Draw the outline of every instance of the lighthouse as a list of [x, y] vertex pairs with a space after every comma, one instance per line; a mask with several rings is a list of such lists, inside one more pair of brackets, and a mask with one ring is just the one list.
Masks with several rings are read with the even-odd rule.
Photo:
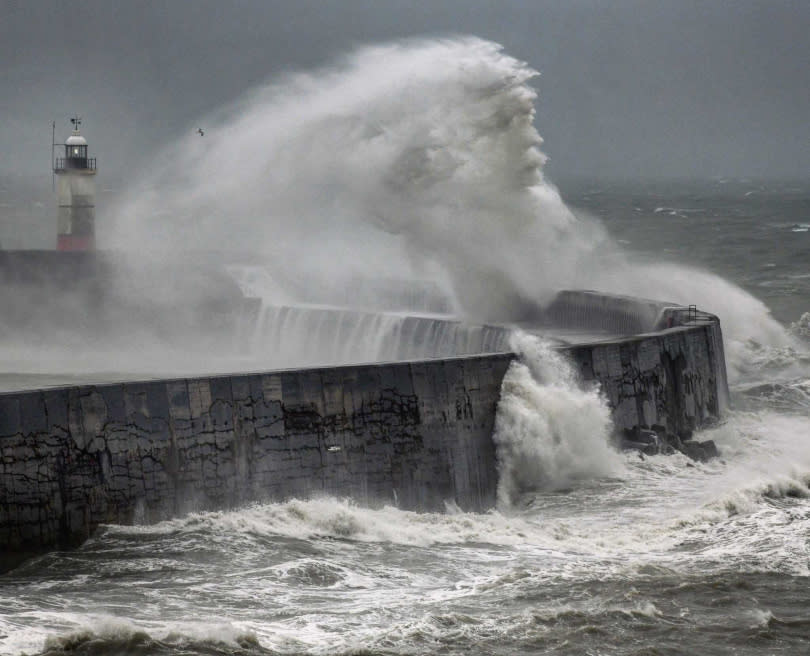
[[95, 249], [95, 189], [96, 159], [88, 157], [88, 144], [80, 132], [81, 119], [77, 116], [71, 119], [74, 129], [64, 144], [64, 157], [56, 157], [54, 163], [54, 173], [59, 177], [58, 192], [58, 228], [57, 249], [61, 251], [87, 251]]

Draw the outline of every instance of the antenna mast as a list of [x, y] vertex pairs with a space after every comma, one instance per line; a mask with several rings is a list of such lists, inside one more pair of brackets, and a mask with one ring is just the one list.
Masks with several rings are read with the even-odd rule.
[[55, 167], [54, 156], [56, 143], [55, 142], [55, 120], [52, 120], [52, 143], [51, 158], [50, 167], [52, 171], [52, 194], [55, 190], [55, 174], [54, 165]]

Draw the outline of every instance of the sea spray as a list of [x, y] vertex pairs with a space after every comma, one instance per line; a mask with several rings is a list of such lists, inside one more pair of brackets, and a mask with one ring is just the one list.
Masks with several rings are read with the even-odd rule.
[[[99, 237], [106, 245], [171, 257], [183, 249], [246, 251], [258, 253], [288, 280], [306, 280], [306, 294], [339, 305], [360, 278], [371, 288], [382, 278], [433, 280], [469, 319], [504, 322], [523, 318], [561, 289], [584, 288], [690, 304], [721, 316], [732, 383], [750, 369], [751, 344], [777, 348], [791, 346], [791, 339], [759, 300], [718, 276], [689, 267], [658, 261], [648, 264], [623, 251], [598, 220], [571, 211], [543, 173], [542, 139], [534, 125], [537, 71], [505, 53], [500, 45], [473, 37], [451, 39], [414, 40], [364, 47], [320, 70], [275, 79], [202, 122], [208, 127], [202, 140], [190, 124], [187, 136], [166, 147], [101, 229]], [[386, 306], [387, 291], [378, 289], [363, 302], [371, 310]], [[290, 302], [307, 301], [291, 293]]]
[[778, 358], [780, 353], [788, 352], [798, 357], [807, 348], [771, 316], [766, 305], [736, 285], [712, 273], [678, 264], [658, 261], [653, 264], [638, 261], [633, 257], [629, 256], [601, 269], [598, 273], [598, 289], [694, 306], [719, 316], [721, 321], [728, 367], [729, 382], [733, 384], [761, 366], [762, 361]]
[[579, 385], [576, 374], [565, 358], [539, 337], [516, 332], [511, 345], [521, 358], [512, 363], [503, 381], [495, 424], [494, 440], [497, 448], [499, 478], [498, 501], [500, 507], [509, 507], [522, 492], [533, 490], [551, 490], [565, 488], [580, 480], [616, 475], [623, 471], [623, 459], [610, 445], [611, 420], [608, 405], [596, 387], [584, 388]]
[[602, 254], [606, 233], [597, 222], [577, 219], [542, 175], [541, 139], [533, 124], [536, 93], [529, 83], [538, 74], [525, 63], [506, 55], [498, 44], [472, 38], [410, 41], [365, 47], [319, 71], [276, 79], [206, 121], [206, 138], [184, 138], [166, 148], [116, 210], [104, 239], [113, 246], [172, 255], [178, 249], [257, 251], [293, 280], [304, 276], [322, 297], [343, 295], [351, 280], [387, 277], [430, 279], [444, 285], [470, 317], [504, 320], [524, 312], [527, 304], [550, 300], [555, 290], [568, 286]]

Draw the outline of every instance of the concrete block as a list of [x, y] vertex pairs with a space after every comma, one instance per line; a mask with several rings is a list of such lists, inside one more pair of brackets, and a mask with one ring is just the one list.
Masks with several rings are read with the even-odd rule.
[[67, 417], [68, 431], [77, 443], [83, 445], [85, 441], [83, 434], [83, 426], [81, 404], [80, 398], [86, 389], [82, 387], [75, 387], [68, 389], [68, 398]]
[[170, 406], [167, 387], [166, 383], [158, 381], [148, 383], [144, 386], [146, 395], [146, 415], [154, 419], [159, 419], [168, 423], [170, 416]]
[[212, 396], [208, 379], [195, 379], [188, 382], [189, 405], [192, 419], [200, 418], [207, 415], [212, 404]]
[[[32, 433], [47, 432], [48, 428], [46, 406], [44, 397], [42, 393], [38, 391], [19, 396], [19, 407], [21, 426], [25, 428], [26, 433]], [[0, 410], [0, 417], [3, 413], [2, 408]]]
[[660, 347], [655, 339], [646, 339], [638, 344], [637, 357], [639, 371], [646, 372], [652, 371], [659, 367], [661, 362], [660, 357]]
[[357, 377], [354, 389], [352, 394], [354, 405], [354, 412], [369, 412], [375, 403], [379, 398], [379, 392], [381, 388], [380, 373], [378, 367], [366, 366], [357, 367]]
[[232, 403], [232, 389], [230, 377], [220, 376], [209, 378], [209, 386], [211, 401], [211, 405], [219, 401], [230, 404]]
[[212, 424], [214, 431], [226, 431], [232, 433], [234, 424], [233, 409], [231, 402], [218, 399], [212, 403], [210, 410], [210, 415]]
[[166, 383], [166, 389], [169, 417], [176, 425], [179, 420], [189, 420], [192, 418], [190, 405], [189, 392], [186, 380], [177, 380]]
[[119, 384], [98, 386], [96, 390], [103, 400], [106, 409], [107, 421], [114, 422], [121, 424], [126, 423], [126, 410], [124, 400], [124, 386]]
[[282, 394], [284, 407], [295, 406], [299, 406], [306, 401], [302, 389], [302, 382], [296, 372], [288, 371], [290, 372], [283, 372], [280, 376]]
[[607, 355], [607, 348], [596, 346], [591, 349], [591, 360], [592, 362], [594, 375], [597, 380], [603, 380], [609, 376], [609, 369]]
[[261, 376], [261, 381], [262, 395], [266, 403], [275, 402], [284, 403], [284, 398], [282, 386], [282, 379], [280, 374], [269, 374]]
[[284, 436], [284, 419], [283, 410], [279, 401], [263, 401], [254, 405], [254, 422], [256, 433], [259, 438]]
[[444, 361], [442, 369], [444, 374], [449, 395], [453, 397], [461, 391], [465, 389], [465, 373], [464, 360], [460, 359], [455, 359]]
[[[309, 371], [301, 372], [299, 376], [299, 389], [303, 400], [311, 405], [317, 414], [322, 417], [325, 413], [323, 391], [323, 384], [320, 370]], [[284, 405], [287, 405], [287, 400]]]
[[248, 404], [253, 402], [255, 397], [253, 397], [251, 387], [251, 379], [256, 378], [255, 376], [250, 376], [234, 375], [229, 378], [231, 389], [231, 397], [234, 403]]
[[83, 395], [79, 399], [80, 404], [83, 430], [89, 439], [101, 434], [107, 421], [107, 408], [105, 398], [95, 389], [91, 389], [88, 394]]
[[48, 429], [52, 434], [56, 429], [68, 430], [68, 389], [59, 389], [57, 390], [47, 390], [43, 392], [47, 415], [48, 425]]
[[126, 383], [123, 385], [124, 393], [124, 403], [126, 415], [129, 421], [136, 414], [146, 417], [150, 416], [147, 399], [147, 385], [144, 383]]
[[21, 433], [23, 429], [21, 421], [20, 402], [19, 396], [14, 395], [4, 394], [0, 396], [0, 437], [15, 435]]
[[338, 369], [328, 369], [323, 371], [321, 376], [322, 380], [323, 409], [324, 415], [331, 416], [344, 414], [344, 382]]
[[611, 344], [604, 347], [606, 363], [607, 363], [607, 375], [613, 378], [621, 378], [624, 372], [621, 355], [621, 347], [617, 344]]

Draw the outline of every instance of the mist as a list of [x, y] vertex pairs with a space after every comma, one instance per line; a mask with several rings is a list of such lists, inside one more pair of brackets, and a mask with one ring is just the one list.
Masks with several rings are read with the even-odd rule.
[[[171, 4], [109, 10], [93, 3], [79, 3], [69, 11], [5, 4], [6, 75], [24, 91], [1, 101], [14, 118], [4, 133], [11, 188], [41, 167], [29, 151], [47, 115], [86, 106], [84, 129], [99, 164], [99, 245], [127, 253], [149, 276], [135, 285], [120, 273], [121, 297], [158, 298], [166, 305], [198, 299], [175, 289], [166, 268], [181, 250], [257, 257], [275, 283], [267, 293], [290, 303], [340, 303], [350, 289], [365, 289], [364, 309], [391, 309], [386, 297], [403, 279], [428, 289], [453, 316], [472, 321], [519, 321], [562, 288], [586, 287], [721, 308], [725, 326], [747, 326], [742, 334], [726, 333], [731, 344], [745, 344], [752, 330], [763, 343], [789, 342], [761, 302], [713, 275], [678, 266], [652, 267], [635, 262], [610, 240], [600, 222], [571, 212], [554, 183], [555, 178], [673, 178], [724, 175], [803, 176], [808, 154], [797, 139], [808, 106], [802, 39], [784, 41], [808, 16], [797, 4], [777, 4], [767, 11], [746, 3], [709, 8], [681, 3], [651, 8], [627, 1], [611, 10], [586, 3], [507, 4], [497, 11], [473, 4], [467, 19], [479, 37], [414, 37], [384, 42], [385, 37], [459, 31], [460, 8], [453, 3], [382, 10], [348, 2], [338, 17], [331, 6], [246, 5], [237, 13], [202, 4], [193, 16]], [[15, 246], [30, 247], [24, 235], [46, 235], [52, 218], [45, 207], [14, 215]], [[195, 336], [202, 330], [190, 319], [172, 333]], [[143, 345], [164, 344], [164, 328], [143, 337]], [[134, 327], [118, 323], [124, 335]]]
[[[187, 136], [168, 146], [113, 214], [116, 220], [102, 240], [115, 247], [170, 258], [182, 249], [257, 253], [278, 283], [269, 293], [299, 302], [345, 304], [346, 292], [362, 281], [371, 293], [366, 300], [372, 309], [384, 307], [388, 280], [435, 282], [457, 315], [471, 322], [519, 322], [550, 301], [559, 289], [584, 288], [687, 304], [694, 302], [719, 314], [724, 323], [733, 374], [745, 359], [748, 340], [784, 348], [792, 341], [759, 300], [717, 276], [675, 263], [646, 264], [621, 250], [597, 219], [572, 212], [544, 173], [546, 160], [535, 124], [537, 72], [496, 44], [474, 36], [453, 39], [411, 40], [361, 48], [323, 69], [282, 78], [259, 88], [205, 120], [214, 136]], [[305, 280], [306, 295], [285, 285], [284, 280]]]
[[440, 282], [467, 318], [501, 320], [520, 317], [522, 301], [545, 303], [553, 292], [576, 278], [576, 271], [607, 238], [598, 223], [575, 219], [542, 173], [541, 140], [533, 124], [535, 93], [529, 83], [537, 74], [529, 66], [509, 56], [496, 44], [471, 37], [450, 40], [412, 41], [362, 48], [329, 68], [289, 77], [254, 91], [219, 114], [206, 117], [210, 132], [202, 139], [192, 135], [169, 146], [111, 215], [116, 219], [99, 238], [114, 248], [170, 254], [182, 249], [256, 252], [288, 278], [306, 277], [310, 286], [322, 287], [320, 298], [327, 302], [355, 278], [427, 279]]

